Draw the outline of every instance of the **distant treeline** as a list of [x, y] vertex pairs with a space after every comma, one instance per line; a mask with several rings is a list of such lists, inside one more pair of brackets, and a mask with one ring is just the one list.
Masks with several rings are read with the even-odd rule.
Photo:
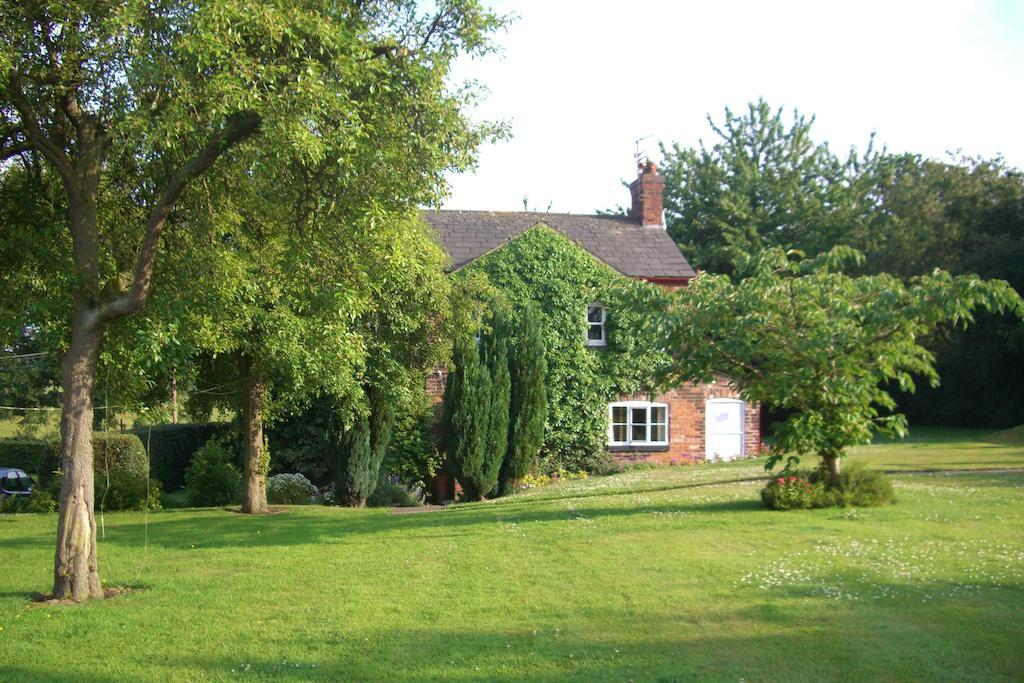
[[[731, 274], [736, 255], [774, 246], [816, 254], [843, 243], [865, 253], [867, 273], [887, 272], [905, 279], [941, 268], [954, 274], [969, 273], [1008, 281], [1018, 292], [1024, 292], [1024, 173], [1001, 160], [957, 157], [942, 161], [915, 154], [893, 154], [869, 144], [842, 157], [811, 137], [813, 120], [794, 112], [790, 120], [761, 100], [740, 114], [726, 110], [723, 122], [711, 121], [716, 138], [693, 149], [663, 144], [667, 229], [697, 269]], [[926, 341], [937, 357], [942, 384], [934, 389], [920, 382], [915, 394], [899, 394], [899, 407], [913, 422], [998, 428], [1024, 423], [1024, 322], [1016, 318], [983, 314], [966, 330], [949, 330]]]

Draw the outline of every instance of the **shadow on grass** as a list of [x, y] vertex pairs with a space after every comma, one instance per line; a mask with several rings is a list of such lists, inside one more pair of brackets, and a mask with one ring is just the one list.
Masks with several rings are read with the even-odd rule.
[[[515, 617], [504, 623], [499, 612], [475, 625], [443, 626], [427, 621], [390, 629], [331, 623], [305, 626], [264, 636], [264, 641], [253, 641], [243, 624], [223, 633], [224, 644], [210, 647], [192, 645], [178, 654], [162, 652], [143, 663], [132, 663], [144, 680], [197, 679], [413, 681], [626, 681], [780, 680], [793, 681], [900, 680], [1014, 680], [1021, 662], [1014, 641], [1016, 630], [1010, 615], [999, 616], [996, 604], [969, 615], [985, 628], [967, 629], [950, 611], [937, 621], [935, 612], [950, 605], [899, 600], [852, 606], [817, 595], [826, 608], [808, 609], [806, 601], [766, 594], [741, 607], [694, 610], [685, 605], [665, 605], [647, 614], [609, 608], [595, 619], [576, 624], [565, 614], [541, 614], [531, 628]], [[114, 680], [91, 672], [86, 661], [76, 662], [77, 669], [56, 671], [34, 662], [19, 662], [5, 670], [5, 680]], [[566, 607], [571, 613], [572, 599], [566, 597]]]
[[[708, 487], [731, 484], [746, 483], [767, 482], [771, 477], [765, 473], [755, 476], [746, 476], [705, 481], [678, 483], [646, 487], [640, 484], [632, 487], [625, 487], [619, 490], [598, 487], [573, 493], [560, 489], [549, 492], [544, 492], [534, 495], [516, 495], [506, 498], [500, 498], [487, 504], [496, 507], [507, 507], [560, 500], [571, 500], [606, 497], [624, 496]], [[463, 505], [458, 505], [453, 509], [462, 509]]]
[[923, 481], [954, 487], [959, 486], [964, 486], [992, 488], [1024, 488], [1024, 467], [998, 470], [928, 470], [906, 471], [893, 471], [888, 473], [898, 482], [905, 477], [914, 479], [919, 483]]
[[40, 668], [34, 669], [26, 665], [4, 665], [2, 669], [3, 673], [3, 680], [9, 683], [14, 683], [23, 681], [28, 682], [44, 681], [49, 682], [87, 681], [91, 683], [123, 683], [124, 678], [94, 675], [91, 671], [87, 676], [84, 672], [76, 676], [65, 671], [59, 672]]
[[[421, 538], [450, 538], [473, 533], [490, 533], [497, 521], [514, 521], [518, 523], [560, 523], [584, 518], [594, 520], [631, 517], [656, 513], [708, 514], [713, 515], [759, 511], [763, 509], [760, 501], [752, 499], [684, 502], [668, 504], [656, 503], [639, 506], [585, 506], [578, 508], [567, 508], [557, 503], [575, 499], [560, 499], [555, 501], [537, 501], [531, 505], [524, 501], [518, 505], [466, 505], [432, 513], [413, 515], [392, 515], [386, 510], [360, 511], [341, 509], [318, 509], [311, 516], [293, 510], [293, 514], [253, 517], [227, 512], [213, 512], [196, 515], [185, 513], [159, 513], [151, 515], [148, 525], [148, 538], [151, 546], [185, 550], [214, 548], [288, 546], [327, 542], [344, 544], [348, 538], [366, 535], [387, 536], [409, 531]], [[107, 544], [138, 546], [142, 539], [145, 525], [139, 523], [119, 524], [107, 521]]]

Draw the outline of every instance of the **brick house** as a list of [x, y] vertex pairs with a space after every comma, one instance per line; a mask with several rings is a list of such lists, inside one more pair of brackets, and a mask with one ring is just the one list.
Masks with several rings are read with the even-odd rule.
[[[632, 204], [629, 217], [521, 212], [458, 211], [426, 211], [422, 217], [434, 228], [456, 271], [484, 255], [494, 252], [534, 226], [543, 225], [559, 233], [620, 274], [647, 281], [672, 290], [683, 288], [696, 273], [665, 230], [663, 214], [663, 179], [652, 162], [641, 164], [637, 179], [630, 185]], [[743, 402], [725, 376], [719, 376], [710, 384], [687, 383], [661, 395], [639, 394], [622, 396], [607, 405], [607, 448], [619, 459], [633, 461], [648, 460], [665, 464], [708, 459], [733, 459], [756, 453], [760, 440], [760, 406]], [[597, 301], [586, 310], [586, 344], [599, 354], [607, 342], [605, 327], [609, 313]], [[446, 376], [438, 370], [427, 379], [427, 390], [438, 402], [443, 393]]]

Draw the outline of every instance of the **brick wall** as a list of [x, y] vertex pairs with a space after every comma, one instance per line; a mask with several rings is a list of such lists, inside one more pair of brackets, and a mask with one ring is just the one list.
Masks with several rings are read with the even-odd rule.
[[[651, 400], [669, 405], [669, 445], [667, 450], [616, 452], [615, 458], [625, 461], [648, 461], [666, 464], [703, 461], [705, 457], [705, 401], [714, 398], [740, 398], [725, 376], [717, 376], [711, 384], [687, 383], [664, 394], [651, 398], [649, 394], [638, 394], [631, 396], [622, 396], [619, 400]], [[747, 403], [745, 407], [745, 423], [744, 446], [747, 455], [756, 455], [760, 441], [760, 405]], [[425, 388], [435, 404], [442, 401], [448, 370], [440, 368], [428, 374]]]
[[434, 404], [442, 402], [448, 373], [447, 369], [443, 367], [439, 367], [429, 373], [426, 378], [426, 392]]
[[[698, 384], [689, 382], [666, 393], [651, 398], [650, 394], [640, 394], [620, 397], [620, 400], [648, 400], [667, 404], [669, 408], [669, 443], [668, 450], [615, 452], [616, 459], [629, 462], [646, 461], [668, 464], [701, 462], [705, 460], [705, 401], [716, 398], [739, 398], [738, 393], [731, 387], [727, 378], [720, 375], [711, 384]], [[744, 455], [751, 456], [757, 454], [760, 441], [760, 405], [747, 403], [744, 407]]]

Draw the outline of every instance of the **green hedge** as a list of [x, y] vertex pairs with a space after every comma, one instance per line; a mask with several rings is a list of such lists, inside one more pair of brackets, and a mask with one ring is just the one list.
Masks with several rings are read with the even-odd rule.
[[[123, 471], [144, 479], [147, 471], [147, 456], [141, 442], [135, 435], [116, 432], [95, 432], [92, 439], [94, 454], [94, 471], [99, 474], [108, 471]], [[60, 467], [60, 444], [45, 444], [46, 448], [38, 467], [40, 485], [46, 486], [52, 481], [54, 474]]]
[[[93, 437], [95, 466], [97, 472], [105, 471], [106, 467], [117, 470], [124, 470], [143, 476], [147, 470], [145, 444], [148, 438], [150, 445], [150, 476], [161, 481], [166, 490], [175, 490], [184, 486], [184, 473], [196, 452], [211, 438], [232, 431], [232, 425], [227, 423], [164, 425], [137, 428], [127, 432], [96, 432]], [[15, 439], [0, 439], [0, 467], [13, 467], [22, 469], [36, 477], [44, 484], [52, 480], [52, 473], [60, 467], [60, 443]]]
[[11, 467], [23, 470], [34, 477], [38, 477], [41, 464], [48, 460], [50, 454], [56, 448], [55, 444], [45, 442], [20, 439], [2, 439], [0, 443], [0, 467]]
[[174, 491], [185, 485], [185, 472], [190, 464], [195, 453], [212, 438], [232, 431], [233, 427], [230, 423], [208, 423], [202, 424], [153, 425], [134, 428], [129, 433], [138, 437], [142, 444], [149, 443], [151, 466], [151, 476], [162, 481], [166, 491]]
[[136, 435], [128, 433], [97, 433], [93, 435], [94, 461], [94, 469], [97, 473], [116, 470], [144, 476], [148, 473], [149, 467], [146, 451], [141, 441]]
[[[139, 437], [132, 434], [112, 432], [96, 432], [93, 437], [96, 506], [100, 506], [101, 499], [106, 495], [103, 505], [106, 510], [141, 509], [147, 504], [147, 456]], [[61, 481], [54, 475], [60, 467], [60, 443], [20, 440], [0, 440], [0, 466], [17, 467], [35, 475], [40, 486], [40, 494], [57, 496]], [[150, 509], [159, 508], [159, 482], [151, 481], [148, 502]]]

